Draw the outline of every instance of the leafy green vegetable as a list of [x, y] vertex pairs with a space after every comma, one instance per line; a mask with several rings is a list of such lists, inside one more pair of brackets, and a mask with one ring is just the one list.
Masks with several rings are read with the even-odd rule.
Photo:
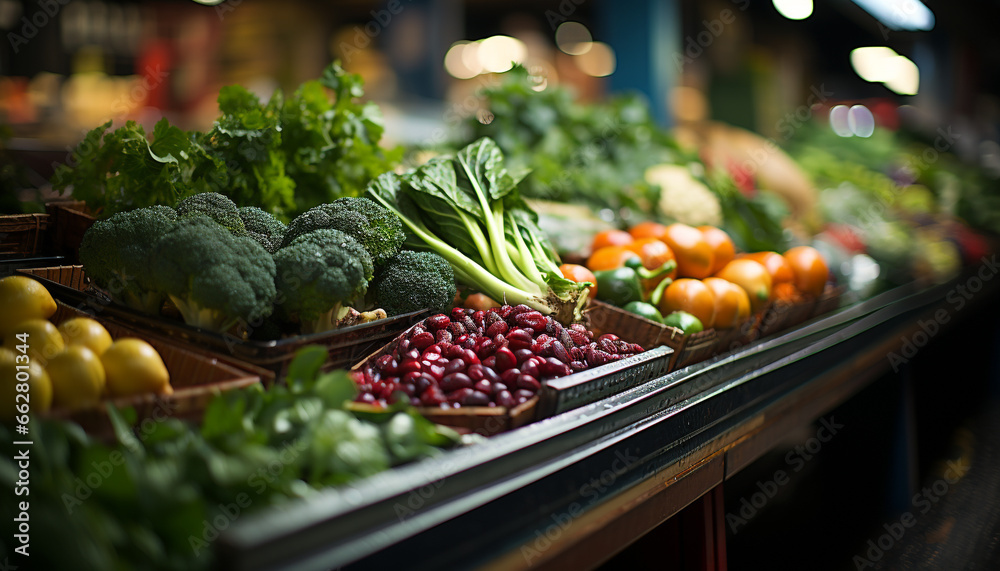
[[[313, 206], [344, 196], [358, 196], [375, 175], [392, 169], [401, 156], [401, 150], [384, 151], [379, 145], [384, 129], [377, 105], [359, 102], [363, 92], [360, 76], [346, 73], [336, 61], [327, 68], [320, 79], [304, 83], [287, 101], [278, 90], [266, 104], [245, 88], [236, 85], [223, 87], [217, 97], [221, 114], [208, 133], [186, 132], [161, 119], [149, 139], [141, 126], [133, 122], [108, 133], [111, 121], [89, 132], [73, 153], [70, 164], [58, 166], [52, 180], [54, 189], [62, 193], [70, 191], [100, 216], [155, 204], [174, 205], [183, 198], [202, 192], [217, 192], [227, 196], [240, 206], [256, 206], [285, 220]], [[331, 90], [336, 98], [332, 102], [326, 90]]]
[[531, 169], [520, 189], [525, 197], [565, 202], [582, 202], [598, 209], [609, 208], [617, 210], [623, 207], [645, 212], [658, 202], [659, 189], [644, 180], [644, 170], [653, 165], [676, 162], [679, 151], [674, 141], [653, 119], [645, 102], [636, 95], [617, 96], [602, 104], [576, 103], [568, 89], [549, 86], [537, 91], [539, 84], [522, 66], [516, 66], [504, 75], [501, 85], [484, 89], [482, 95], [487, 103], [489, 121], [481, 121], [481, 116], [471, 117], [464, 124], [465, 129], [458, 139], [458, 144], [466, 144], [483, 137], [492, 137], [508, 158], [509, 169]]
[[[354, 383], [343, 370], [324, 374], [318, 371], [327, 354], [323, 347], [303, 347], [290, 365], [295, 381], [266, 391], [256, 387], [227, 392], [213, 398], [198, 429], [173, 418], [142, 425], [137, 435], [123, 413], [112, 408], [109, 412], [119, 441], [111, 447], [87, 437], [77, 425], [57, 420], [32, 419], [35, 444], [31, 449], [31, 567], [36, 569], [199, 570], [218, 567], [212, 556], [213, 541], [243, 515], [306, 497], [323, 488], [352, 482], [400, 464], [433, 456], [458, 442], [457, 433], [431, 423], [403, 404], [382, 412], [353, 413], [343, 405], [357, 394]], [[8, 490], [14, 489], [18, 471], [14, 433], [0, 424], [0, 483]], [[12, 552], [17, 502], [0, 502], [5, 541], [0, 542], [0, 555], [15, 565], [28, 561]]]
[[575, 321], [587, 299], [586, 286], [564, 279], [558, 270], [559, 260], [535, 223], [535, 215], [520, 198], [516, 190], [519, 178], [505, 168], [503, 154], [491, 139], [485, 138], [472, 143], [454, 155], [435, 158], [419, 168], [404, 175], [385, 173], [369, 186], [368, 195], [397, 214], [412, 235], [410, 245], [415, 248], [433, 250], [450, 263], [458, 280], [494, 299], [512, 304], [523, 303], [563, 322]]

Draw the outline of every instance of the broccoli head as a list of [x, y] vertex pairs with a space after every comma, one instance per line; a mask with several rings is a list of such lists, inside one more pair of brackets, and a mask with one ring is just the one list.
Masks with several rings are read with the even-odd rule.
[[145, 313], [158, 314], [166, 297], [159, 285], [150, 275], [151, 251], [156, 242], [175, 225], [176, 214], [175, 210], [162, 206], [153, 206], [115, 214], [106, 219], [96, 221], [83, 236], [79, 252], [79, 256], [87, 274], [96, 285], [108, 291], [114, 300]]
[[246, 235], [246, 229], [237, 206], [231, 199], [219, 193], [213, 192], [205, 192], [185, 198], [176, 205], [176, 211], [179, 218], [199, 215], [207, 215], [235, 235], [240, 236]]
[[269, 213], [255, 206], [248, 206], [238, 208], [239, 215], [244, 224], [248, 236], [260, 243], [272, 254], [280, 247], [287, 226]]
[[329, 203], [320, 205], [308, 210], [292, 220], [284, 237], [283, 246], [289, 244], [299, 236], [317, 229], [328, 228], [342, 231], [353, 237], [363, 245], [370, 255], [375, 266], [382, 265], [398, 252], [405, 239], [402, 223], [396, 215], [368, 198], [344, 197]]
[[376, 306], [383, 308], [389, 316], [425, 309], [429, 309], [435, 312], [444, 311], [453, 304], [456, 293], [455, 276], [451, 265], [441, 256], [432, 252], [420, 252], [403, 250], [378, 270], [370, 286], [372, 297]]
[[372, 260], [365, 248], [348, 234], [335, 229], [319, 229], [299, 236], [275, 253], [274, 258], [277, 271], [278, 311], [287, 319], [300, 321], [303, 334], [326, 331], [335, 328], [339, 319], [349, 310], [351, 305], [364, 297], [373, 272]]
[[259, 243], [245, 236], [235, 236], [222, 226], [206, 215], [189, 215], [179, 219], [171, 230], [156, 242], [152, 252], [152, 277], [168, 295], [189, 325], [217, 331], [225, 331], [241, 320], [254, 323], [272, 313], [275, 294], [275, 266], [272, 257]]

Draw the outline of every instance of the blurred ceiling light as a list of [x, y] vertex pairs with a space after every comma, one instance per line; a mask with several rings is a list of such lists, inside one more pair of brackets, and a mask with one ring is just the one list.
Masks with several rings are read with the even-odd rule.
[[893, 61], [895, 71], [893, 75], [884, 82], [889, 89], [901, 95], [916, 95], [919, 87], [919, 70], [915, 63], [904, 56], [897, 56]]
[[883, 82], [890, 78], [894, 72], [894, 65], [890, 62], [899, 55], [890, 48], [881, 46], [855, 48], [850, 55], [850, 60], [853, 68], [862, 79], [869, 82]]
[[555, 35], [555, 40], [558, 47], [561, 51], [570, 55], [582, 55], [591, 49], [593, 39], [589, 30], [582, 24], [578, 22], [568, 21], [561, 24], [557, 29]]
[[792, 20], [802, 20], [809, 17], [813, 12], [813, 0], [773, 0], [773, 4], [776, 10], [783, 16]]
[[523, 42], [510, 36], [497, 35], [485, 39], [480, 42], [478, 50], [478, 58], [481, 66], [486, 72], [500, 73], [510, 70], [514, 63], [522, 63], [527, 55], [527, 48]]
[[853, 134], [848, 124], [849, 108], [845, 105], [837, 105], [830, 109], [829, 118], [830, 126], [835, 133], [841, 137], [851, 137]]
[[470, 42], [462, 41], [454, 43], [445, 55], [444, 64], [446, 71], [451, 75], [459, 79], [471, 79], [480, 73], [481, 69], [478, 63], [478, 58], [474, 57], [469, 59], [474, 61], [476, 67], [472, 68], [467, 65], [465, 54], [469, 50]]
[[613, 74], [616, 68], [616, 58], [614, 52], [610, 46], [602, 42], [591, 42], [591, 48], [584, 53], [574, 57], [574, 61], [581, 71], [589, 75], [596, 77], [603, 77]]
[[931, 10], [918, 0], [852, 0], [859, 6], [887, 27], [894, 30], [929, 31], [934, 27], [935, 17]]
[[852, 66], [861, 78], [870, 82], [880, 82], [896, 93], [904, 95], [916, 95], [919, 85], [919, 71], [915, 63], [887, 47], [863, 47], [852, 50], [850, 57]]
[[851, 133], [860, 137], [865, 138], [871, 137], [874, 131], [875, 125], [874, 117], [871, 111], [863, 105], [854, 105], [848, 110], [847, 117], [847, 125]]
[[484, 70], [479, 57], [480, 46], [480, 42], [468, 42], [463, 46], [461, 54], [461, 60], [464, 66], [473, 73], [474, 76], [484, 72]]

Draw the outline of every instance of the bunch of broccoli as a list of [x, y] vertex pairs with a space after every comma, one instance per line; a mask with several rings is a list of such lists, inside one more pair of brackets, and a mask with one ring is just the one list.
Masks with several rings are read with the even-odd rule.
[[[146, 313], [159, 314], [167, 299], [175, 306], [189, 325], [224, 332], [240, 322], [259, 324], [272, 314], [281, 321], [297, 325], [303, 333], [321, 332], [350, 324], [427, 308], [441, 311], [450, 305], [455, 293], [455, 281], [449, 265], [441, 257], [429, 252], [399, 252], [405, 238], [399, 218], [372, 201], [360, 198], [343, 199], [309, 210], [293, 220], [287, 227], [267, 212], [255, 207], [239, 208], [225, 196], [215, 193], [203, 193], [184, 199], [173, 208], [154, 206], [117, 214], [94, 224], [84, 237], [79, 255], [89, 277], [119, 302]], [[386, 310], [364, 311], [374, 306]]]

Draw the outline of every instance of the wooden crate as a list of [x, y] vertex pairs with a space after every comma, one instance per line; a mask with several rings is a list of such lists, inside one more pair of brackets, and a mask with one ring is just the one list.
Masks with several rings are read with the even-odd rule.
[[51, 223], [51, 217], [47, 214], [37, 214], [28, 214], [6, 215], [0, 216], [0, 258], [20, 258], [40, 256], [43, 252], [47, 233]]
[[169, 373], [173, 393], [168, 395], [145, 394], [111, 399], [90, 408], [76, 410], [52, 409], [47, 416], [70, 420], [79, 424], [90, 433], [100, 436], [112, 435], [112, 428], [106, 411], [108, 402], [120, 409], [130, 406], [136, 410], [136, 427], [168, 417], [179, 418], [199, 423], [206, 407], [213, 397], [223, 391], [246, 387], [261, 383], [263, 376], [268, 380], [274, 379], [265, 371], [238, 367], [220, 360], [208, 353], [189, 348], [147, 335], [142, 332], [88, 313], [57, 300], [57, 312], [49, 319], [56, 325], [67, 319], [83, 316], [94, 318], [106, 328], [113, 338], [134, 337], [142, 339], [155, 348], [163, 360]]

